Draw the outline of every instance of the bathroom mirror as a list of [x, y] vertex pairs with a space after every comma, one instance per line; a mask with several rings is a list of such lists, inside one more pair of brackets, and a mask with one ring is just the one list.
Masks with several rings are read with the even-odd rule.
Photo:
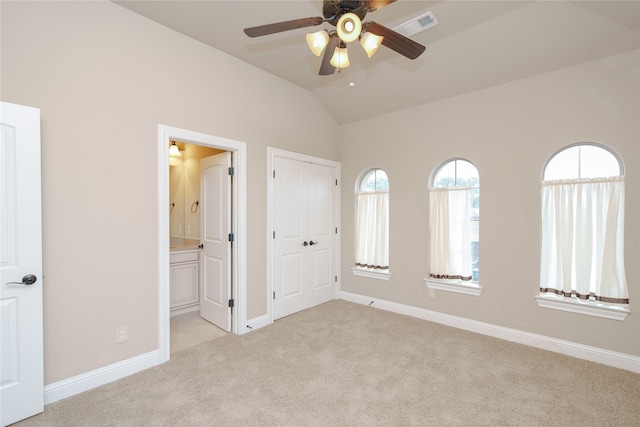
[[220, 153], [218, 149], [196, 145], [178, 141], [177, 145], [180, 151], [180, 156], [170, 156], [169, 168], [170, 190], [170, 199], [168, 208], [170, 213], [170, 235], [171, 243], [175, 245], [192, 244], [198, 246], [200, 238], [200, 159]]
[[170, 187], [170, 199], [169, 203], [170, 219], [170, 238], [184, 238], [185, 208], [185, 179], [184, 166], [180, 165], [170, 165], [169, 169]]

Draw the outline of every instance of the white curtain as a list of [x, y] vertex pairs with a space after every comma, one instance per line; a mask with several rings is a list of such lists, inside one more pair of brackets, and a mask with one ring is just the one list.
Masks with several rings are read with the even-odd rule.
[[565, 296], [575, 296], [582, 299], [592, 298], [604, 302], [628, 304], [628, 294], [624, 269], [624, 182], [622, 177], [604, 179], [581, 179], [543, 182], [541, 191], [542, 199], [542, 231], [540, 284], [541, 292], [549, 292]]
[[357, 194], [356, 243], [355, 254], [356, 266], [361, 267], [377, 269], [389, 269], [389, 228], [388, 224], [389, 196], [389, 192], [367, 192]]
[[471, 280], [471, 234], [470, 219], [471, 213], [470, 188], [456, 187], [458, 188], [430, 188], [430, 277], [440, 279], [452, 279]]

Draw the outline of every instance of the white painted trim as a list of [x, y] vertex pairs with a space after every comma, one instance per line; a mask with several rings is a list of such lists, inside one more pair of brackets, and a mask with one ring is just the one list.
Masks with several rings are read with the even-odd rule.
[[640, 374], [640, 357], [599, 348], [509, 328], [433, 311], [425, 309], [397, 303], [347, 292], [341, 292], [340, 299], [360, 304], [441, 324], [509, 341], [566, 355], [630, 371]]
[[266, 236], [267, 250], [267, 296], [266, 300], [267, 306], [267, 315], [268, 324], [273, 323], [273, 277], [272, 266], [273, 262], [272, 235], [274, 227], [273, 210], [273, 169], [274, 157], [280, 157], [320, 165], [332, 167], [336, 168], [336, 177], [339, 184], [336, 190], [336, 226], [338, 230], [336, 237], [335, 262], [335, 269], [338, 279], [334, 284], [335, 294], [335, 298], [339, 299], [341, 284], [341, 279], [340, 275], [341, 269], [341, 229], [341, 187], [342, 183], [341, 174], [341, 164], [340, 162], [270, 147], [267, 147], [267, 232]]
[[381, 280], [390, 280], [391, 274], [388, 270], [385, 272], [381, 272], [373, 270], [356, 267], [352, 267], [351, 270], [354, 276], [359, 276], [366, 277]]
[[267, 314], [260, 316], [247, 320], [247, 328], [251, 331], [253, 331], [269, 325], [273, 323]]
[[170, 243], [169, 232], [169, 212], [166, 208], [169, 204], [169, 152], [170, 141], [174, 139], [184, 142], [215, 148], [232, 152], [232, 165], [235, 171], [232, 188], [232, 222], [234, 229], [235, 241], [232, 247], [232, 277], [236, 280], [232, 281], [232, 292], [235, 302], [232, 318], [232, 332], [238, 334], [247, 332], [246, 327], [246, 271], [247, 267], [246, 252], [247, 233], [246, 218], [246, 164], [247, 152], [246, 143], [225, 138], [167, 126], [159, 124], [158, 129], [158, 278], [159, 282], [158, 317], [158, 342], [161, 360], [166, 363], [170, 358], [170, 288], [169, 247]]
[[482, 291], [482, 287], [476, 283], [469, 283], [458, 280], [458, 281], [435, 280], [429, 278], [425, 278], [424, 281], [429, 289], [434, 289], [476, 296], [480, 295]]
[[189, 313], [195, 311], [199, 311], [199, 303], [196, 303], [190, 306], [184, 307], [183, 307], [171, 310], [170, 315], [170, 317], [176, 316]]
[[586, 315], [620, 321], [624, 321], [627, 316], [630, 312], [628, 308], [611, 305], [594, 301], [583, 301], [576, 298], [570, 298], [553, 295], [537, 295], [535, 297], [539, 306], [543, 308], [553, 309], [568, 312]]
[[44, 403], [49, 404], [125, 377], [160, 364], [164, 362], [161, 357], [161, 350], [157, 350], [144, 354], [91, 371], [45, 386], [44, 391]]

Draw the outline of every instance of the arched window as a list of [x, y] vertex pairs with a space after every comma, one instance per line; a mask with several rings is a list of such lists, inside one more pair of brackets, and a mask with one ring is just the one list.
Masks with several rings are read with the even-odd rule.
[[356, 186], [355, 264], [354, 273], [359, 274], [365, 272], [383, 273], [388, 275], [389, 267], [389, 183], [387, 175], [382, 169], [371, 169], [363, 173]]
[[569, 300], [596, 301], [608, 304], [629, 304], [624, 265], [624, 171], [622, 162], [618, 155], [607, 147], [592, 143], [582, 143], [568, 146], [552, 155], [546, 163], [542, 175], [541, 192], [542, 212], [540, 283], [541, 296], [556, 295]]
[[[477, 284], [479, 279], [479, 174], [474, 165], [465, 159], [454, 159], [446, 162], [434, 171], [429, 191], [430, 210], [429, 217], [430, 242], [429, 261], [429, 280], [445, 281], [451, 284], [467, 282], [466, 288], [476, 288], [473, 290], [466, 289], [462, 291], [456, 288], [449, 288], [445, 290], [476, 294], [475, 289], [480, 289]], [[430, 287], [442, 288], [428, 283]]]

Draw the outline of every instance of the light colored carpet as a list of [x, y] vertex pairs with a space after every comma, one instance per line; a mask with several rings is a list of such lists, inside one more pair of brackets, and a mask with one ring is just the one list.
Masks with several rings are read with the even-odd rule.
[[44, 413], [15, 425], [20, 427], [35, 426], [476, 426], [636, 426], [640, 425], [640, 375], [629, 372], [344, 301], [332, 301], [277, 321], [272, 325], [242, 336], [229, 335], [173, 354], [170, 362], [47, 406]]

